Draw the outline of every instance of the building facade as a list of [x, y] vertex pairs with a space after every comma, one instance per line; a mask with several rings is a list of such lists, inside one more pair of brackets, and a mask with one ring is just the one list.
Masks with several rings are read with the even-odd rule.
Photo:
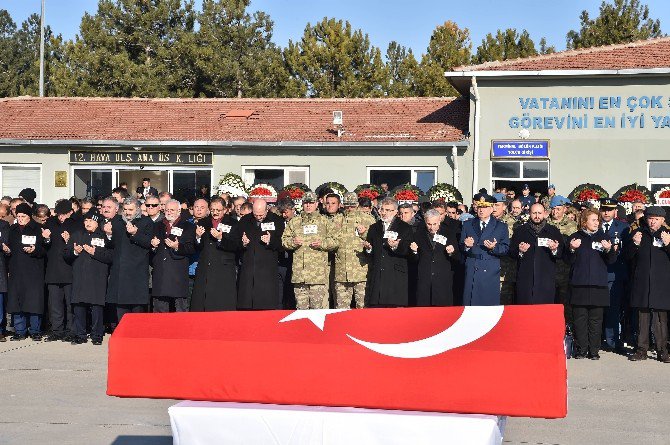
[[249, 184], [264, 182], [279, 188], [291, 183], [304, 183], [314, 188], [327, 181], [337, 181], [352, 189], [359, 184], [388, 182], [391, 187], [409, 182], [425, 190], [438, 182], [459, 183], [458, 163], [468, 150], [467, 132], [468, 100], [452, 98], [406, 99], [283, 99], [269, 100], [57, 98], [23, 98], [0, 99], [0, 194], [14, 196], [26, 186], [37, 190], [39, 201], [51, 204], [60, 198], [105, 195], [124, 181], [132, 190], [140, 185], [142, 178], [149, 177], [156, 188], [170, 191], [180, 198], [193, 194], [201, 185], [215, 187], [222, 175], [232, 172], [240, 175]]

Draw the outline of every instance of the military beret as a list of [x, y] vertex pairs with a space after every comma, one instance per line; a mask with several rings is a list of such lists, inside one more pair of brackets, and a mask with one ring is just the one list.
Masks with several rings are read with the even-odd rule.
[[667, 214], [664, 208], [659, 206], [649, 206], [644, 212], [644, 216], [647, 217], [654, 216], [659, 217], [663, 217], [665, 218]]
[[504, 194], [500, 193], [495, 193], [494, 192], [493, 197], [496, 201], [497, 202], [504, 202], [506, 201], [506, 197]]
[[522, 190], [530, 190], [530, 188], [528, 184], [524, 184]]
[[566, 198], [560, 195], [556, 195], [551, 199], [549, 207], [554, 208], [558, 206], [562, 206], [568, 204], [570, 204], [570, 201]]

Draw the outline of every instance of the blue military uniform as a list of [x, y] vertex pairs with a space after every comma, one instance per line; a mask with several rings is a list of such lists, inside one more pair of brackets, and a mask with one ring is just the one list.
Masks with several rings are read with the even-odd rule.
[[[535, 197], [531, 194], [529, 192], [529, 195], [524, 197], [522, 193], [518, 198], [521, 203], [522, 207], [525, 211], [529, 210], [530, 206], [536, 202]], [[522, 191], [527, 190], [531, 191], [528, 185], [528, 184], [524, 184]]]
[[[510, 242], [507, 225], [491, 216], [482, 232], [481, 219], [475, 218], [464, 222], [460, 240], [460, 247], [465, 258], [465, 274], [463, 300], [463, 306], [491, 306], [500, 304], [500, 258], [507, 255]], [[487, 195], [476, 195], [475, 199], [478, 205], [490, 206], [495, 199]], [[483, 245], [485, 240], [497, 242], [494, 248], [490, 250]], [[465, 245], [465, 240], [471, 236], [474, 240], [474, 246], [468, 249]]]
[[[613, 348], [622, 346], [622, 340], [620, 337], [620, 325], [622, 306], [625, 295], [626, 284], [628, 280], [628, 268], [622, 254], [623, 244], [627, 241], [630, 234], [630, 228], [629, 223], [613, 219], [608, 223], [603, 221], [600, 228], [606, 233], [615, 244], [618, 242], [617, 259], [615, 263], [608, 265], [608, 286], [610, 297], [610, 306], [605, 310], [604, 319], [605, 340], [608, 346]], [[617, 208], [617, 204], [616, 200], [609, 198], [600, 199], [601, 209], [609, 209], [613, 210]]]

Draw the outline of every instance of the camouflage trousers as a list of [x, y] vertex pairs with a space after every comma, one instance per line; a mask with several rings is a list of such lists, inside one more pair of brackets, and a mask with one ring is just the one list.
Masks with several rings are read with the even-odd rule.
[[300, 310], [311, 309], [329, 309], [329, 303], [328, 286], [323, 284], [300, 284], [296, 283], [294, 286], [294, 292], [296, 300], [296, 309]]
[[336, 309], [349, 309], [351, 304], [352, 298], [355, 298], [356, 308], [360, 309], [364, 307], [365, 292], [366, 282], [358, 282], [354, 283], [346, 282], [336, 282], [335, 284], [336, 298], [337, 296], [336, 305]]

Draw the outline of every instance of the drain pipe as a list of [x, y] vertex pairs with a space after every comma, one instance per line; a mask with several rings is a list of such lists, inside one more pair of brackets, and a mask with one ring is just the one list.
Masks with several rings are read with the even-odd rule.
[[453, 183], [452, 185], [457, 189], [458, 189], [459, 183], [459, 176], [458, 159], [457, 157], [458, 153], [458, 149], [456, 145], [452, 145], [452, 149], [453, 171]]
[[478, 192], [479, 148], [479, 137], [480, 115], [481, 112], [480, 107], [480, 96], [478, 90], [476, 77], [472, 75], [472, 91], [474, 98], [474, 115], [473, 152], [473, 167], [472, 190], [472, 198]]

